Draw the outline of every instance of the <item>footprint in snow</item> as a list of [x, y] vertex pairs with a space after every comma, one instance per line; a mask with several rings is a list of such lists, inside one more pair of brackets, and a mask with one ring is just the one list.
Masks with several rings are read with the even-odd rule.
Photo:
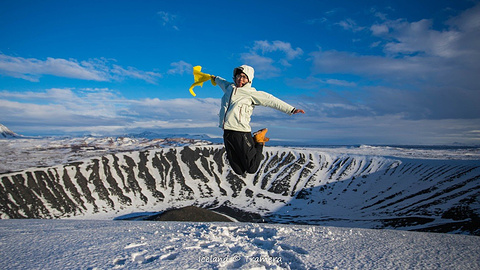
[[162, 255], [158, 258], [161, 260], [175, 260], [177, 258], [178, 254], [179, 253], [170, 253]]
[[125, 250], [134, 248], [138, 247], [145, 246], [148, 244], [146, 243], [139, 243], [137, 244], [133, 243], [131, 244], [130, 244], [124, 247]]
[[151, 255], [147, 256], [148, 251], [145, 250], [145, 251], [133, 253], [132, 256], [132, 262], [135, 262], [139, 264], [147, 264], [152, 262], [160, 258], [160, 259], [162, 258], [158, 255]]

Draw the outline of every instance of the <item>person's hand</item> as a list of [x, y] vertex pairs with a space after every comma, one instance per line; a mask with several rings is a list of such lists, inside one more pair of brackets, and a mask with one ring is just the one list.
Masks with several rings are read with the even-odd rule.
[[295, 109], [293, 113], [294, 114], [302, 113], [303, 115], [305, 112], [305, 111], [301, 109]]

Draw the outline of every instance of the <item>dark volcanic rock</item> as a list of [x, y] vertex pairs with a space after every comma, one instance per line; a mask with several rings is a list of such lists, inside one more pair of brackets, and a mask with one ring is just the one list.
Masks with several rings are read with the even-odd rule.
[[224, 205], [220, 206], [220, 207], [212, 209], [213, 210], [220, 213], [230, 216], [241, 222], [245, 222], [264, 223], [265, 219], [260, 215], [256, 213], [253, 213], [249, 212], [236, 208], [229, 207]]
[[223, 215], [214, 212], [210, 210], [205, 209], [194, 206], [188, 206], [183, 208], [168, 210], [162, 213], [151, 219], [157, 221], [180, 221], [201, 222], [232, 222], [231, 219]]

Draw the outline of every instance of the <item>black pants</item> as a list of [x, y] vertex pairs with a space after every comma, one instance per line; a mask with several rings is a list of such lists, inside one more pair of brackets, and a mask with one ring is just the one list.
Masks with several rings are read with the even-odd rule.
[[255, 143], [250, 132], [243, 132], [227, 130], [224, 130], [224, 144], [226, 149], [227, 157], [229, 161], [230, 165], [236, 174], [243, 175], [245, 172], [253, 174], [257, 171], [263, 158], [264, 158], [262, 153], [263, 149], [263, 144]]

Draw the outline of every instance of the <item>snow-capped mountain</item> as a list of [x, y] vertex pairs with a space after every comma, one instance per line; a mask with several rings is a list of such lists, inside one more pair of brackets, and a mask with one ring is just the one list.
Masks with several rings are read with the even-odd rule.
[[182, 134], [174, 133], [176, 134], [168, 133], [162, 133], [147, 131], [145, 131], [141, 133], [133, 133], [124, 135], [124, 137], [136, 138], [147, 139], [154, 139], [163, 138], [167, 139], [176, 138], [181, 138], [194, 140], [205, 141], [209, 141], [215, 143], [220, 143], [224, 142], [222, 137], [217, 137], [213, 138], [210, 136], [206, 134], [188, 134], [186, 133]]
[[261, 214], [269, 222], [328, 225], [373, 228], [391, 228], [445, 232], [464, 233], [479, 235], [480, 191], [480, 160], [442, 160], [393, 158], [365, 155], [343, 154], [312, 149], [301, 149], [265, 147], [265, 158], [257, 174], [244, 177], [233, 174], [228, 166], [223, 146], [214, 145], [201, 145], [116, 153], [45, 168], [33, 168], [14, 173], [0, 174], [0, 206], [1, 218], [14, 218], [113, 217], [132, 212], [147, 211], [160, 211], [173, 207], [194, 205], [212, 208], [223, 205]]
[[19, 135], [12, 131], [4, 125], [0, 124], [0, 138], [12, 138], [19, 137]]

